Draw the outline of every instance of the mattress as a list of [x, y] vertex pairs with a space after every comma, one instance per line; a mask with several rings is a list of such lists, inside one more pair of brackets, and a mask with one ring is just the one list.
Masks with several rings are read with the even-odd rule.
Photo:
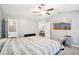
[[31, 37], [16, 38], [11, 38], [7, 40], [0, 53], [0, 55], [53, 55], [57, 53], [62, 47], [62, 46], [58, 41], [52, 40], [38, 36], [33, 36]]

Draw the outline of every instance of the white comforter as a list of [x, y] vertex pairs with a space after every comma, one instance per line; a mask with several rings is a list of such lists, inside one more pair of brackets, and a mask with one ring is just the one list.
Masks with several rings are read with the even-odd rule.
[[0, 53], [2, 55], [52, 55], [57, 53], [62, 47], [60, 43], [56, 41], [47, 39], [48, 38], [45, 38], [37, 36], [32, 36], [34, 37], [19, 38], [8, 39], [5, 44]]

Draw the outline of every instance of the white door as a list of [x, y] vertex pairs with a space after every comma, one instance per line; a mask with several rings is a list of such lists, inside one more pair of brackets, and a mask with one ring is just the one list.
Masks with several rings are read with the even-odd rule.
[[8, 37], [17, 37], [18, 36], [18, 32], [17, 34], [18, 31], [17, 32], [18, 27], [18, 25], [17, 20], [12, 19], [8, 19]]
[[50, 39], [50, 22], [46, 22], [48, 23], [45, 23], [45, 37], [49, 39]]

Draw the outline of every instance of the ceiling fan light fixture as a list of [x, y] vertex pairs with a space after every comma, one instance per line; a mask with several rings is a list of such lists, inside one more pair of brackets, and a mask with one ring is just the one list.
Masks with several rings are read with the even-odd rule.
[[51, 11], [55, 9], [53, 8], [51, 8], [45, 11]]
[[41, 9], [40, 14], [44, 15], [46, 12], [47, 11], [42, 10]]
[[51, 13], [49, 13], [55, 9], [53, 8], [46, 8], [47, 5], [43, 4], [39, 4], [41, 5], [37, 6], [33, 12], [33, 13], [37, 13], [41, 15], [51, 15]]

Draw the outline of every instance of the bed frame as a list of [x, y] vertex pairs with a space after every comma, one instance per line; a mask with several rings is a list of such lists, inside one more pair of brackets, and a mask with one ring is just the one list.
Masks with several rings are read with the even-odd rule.
[[35, 36], [37, 34], [33, 33], [31, 34], [25, 34], [24, 37]]
[[63, 48], [59, 50], [55, 55], [57, 55], [62, 51], [65, 49]]

